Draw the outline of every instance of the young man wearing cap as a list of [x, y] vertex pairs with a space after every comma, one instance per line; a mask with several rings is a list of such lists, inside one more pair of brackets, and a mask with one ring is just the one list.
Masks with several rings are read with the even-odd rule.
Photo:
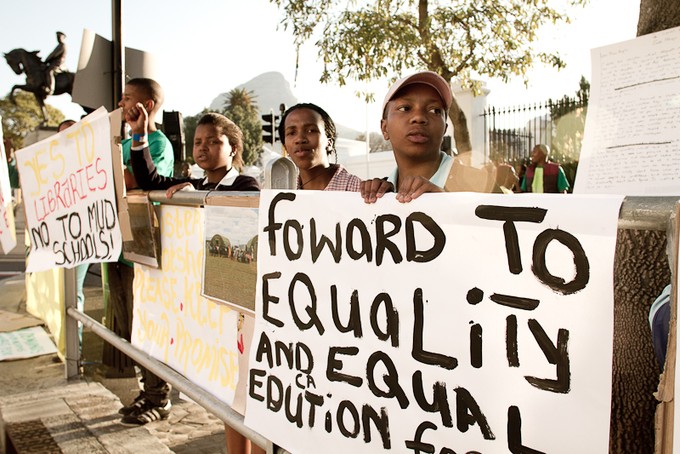
[[[443, 137], [447, 127], [446, 119], [453, 97], [448, 83], [439, 75], [430, 71], [422, 71], [400, 79], [393, 84], [383, 101], [383, 117], [381, 121], [381, 129], [384, 139], [390, 141], [392, 145], [397, 167], [387, 179], [393, 186], [397, 193], [396, 197], [399, 202], [408, 202], [426, 192], [442, 192], [453, 162], [452, 158], [440, 150]], [[361, 190], [365, 201], [370, 203], [382, 196], [388, 187], [383, 180], [374, 179], [363, 182]]]

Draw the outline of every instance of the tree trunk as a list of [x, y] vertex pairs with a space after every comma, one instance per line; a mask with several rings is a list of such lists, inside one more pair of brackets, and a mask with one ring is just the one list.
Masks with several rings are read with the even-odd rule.
[[453, 102], [449, 111], [449, 116], [453, 125], [453, 136], [458, 154], [467, 153], [472, 151], [472, 149], [466, 117], [465, 113], [462, 111], [454, 97]]
[[640, 36], [672, 28], [680, 25], [680, 2], [677, 0], [641, 0], [640, 5], [640, 11], [637, 32], [637, 36]]
[[614, 330], [611, 413], [610, 420], [610, 454], [641, 454], [654, 452], [654, 416], [656, 401], [653, 394], [657, 389], [660, 371], [653, 350], [651, 334], [647, 318], [651, 304], [670, 280], [670, 269], [666, 253], [666, 232], [643, 230], [626, 230], [618, 229], [614, 268]]
[[[654, 356], [650, 330], [647, 318], [651, 304], [671, 279], [670, 270], [666, 249], [666, 232], [644, 230], [619, 230], [615, 260], [614, 306], [614, 347], [612, 381], [612, 407], [610, 429], [610, 453], [624, 454], [633, 453], [654, 453], [654, 412], [657, 403], [653, 395], [659, 383], [659, 370]], [[637, 36], [660, 31], [680, 25], [680, 0], [641, 0]]]

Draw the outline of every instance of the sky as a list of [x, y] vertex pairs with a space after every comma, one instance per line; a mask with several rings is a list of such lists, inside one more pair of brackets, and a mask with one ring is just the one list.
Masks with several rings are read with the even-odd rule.
[[[325, 108], [337, 123], [359, 130], [379, 131], [380, 103], [389, 86], [389, 80], [379, 80], [367, 85], [338, 87], [319, 83], [322, 67], [313, 44], [302, 46], [296, 80], [296, 58], [292, 35], [280, 25], [284, 14], [268, 0], [203, 0], [183, 1], [123, 0], [123, 40], [125, 46], [152, 53], [160, 68], [158, 79], [166, 93], [165, 110], [180, 111], [184, 117], [197, 114], [217, 96], [265, 72], [278, 71], [290, 82], [293, 92], [301, 102], [313, 102]], [[635, 38], [639, 11], [639, 0], [591, 0], [586, 7], [571, 9], [572, 24], [547, 27], [541, 30], [538, 45], [542, 49], [558, 51], [568, 67], [560, 72], [540, 65], [529, 73], [530, 85], [526, 87], [521, 79], [515, 79], [506, 84], [499, 80], [483, 80], [490, 91], [487, 103], [498, 107], [538, 102], [576, 93], [581, 75], [590, 80], [590, 49]], [[65, 32], [68, 52], [65, 67], [76, 72], [83, 29], [88, 29], [111, 40], [111, 4], [109, 0], [64, 0], [57, 2], [41, 0], [5, 1], [3, 5], [3, 25], [0, 29], [0, 51], [7, 52], [15, 48], [40, 51], [40, 57], [46, 57], [57, 44], [55, 31]], [[0, 60], [0, 96], [6, 96], [13, 84], [24, 84], [24, 76], [14, 74], [4, 60]], [[70, 101], [69, 95], [48, 97], [48, 103], [60, 109], [68, 117], [78, 119], [83, 113], [82, 109]], [[377, 102], [367, 105], [355, 95], [355, 91], [367, 89], [374, 91]]]

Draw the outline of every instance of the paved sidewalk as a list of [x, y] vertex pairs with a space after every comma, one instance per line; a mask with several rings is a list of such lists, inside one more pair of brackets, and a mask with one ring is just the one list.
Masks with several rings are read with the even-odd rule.
[[[40, 449], [29, 452], [50, 452], [49, 447], [54, 442], [63, 453], [160, 453], [165, 452], [211, 454], [226, 453], [223, 423], [198, 405], [182, 399], [174, 390], [172, 396], [173, 408], [169, 419], [140, 426], [123, 425], [117, 412], [123, 403], [129, 403], [138, 392], [136, 377], [118, 376], [101, 363], [102, 340], [85, 328], [83, 334], [84, 372], [78, 380], [66, 381], [64, 365], [55, 354], [20, 360], [0, 362], [0, 428], [36, 443]], [[25, 314], [25, 296], [24, 275], [0, 280], [0, 310]], [[103, 311], [101, 284], [96, 274], [88, 277], [85, 288], [85, 312], [99, 320]], [[0, 452], [5, 452], [3, 445], [4, 435], [0, 440]]]

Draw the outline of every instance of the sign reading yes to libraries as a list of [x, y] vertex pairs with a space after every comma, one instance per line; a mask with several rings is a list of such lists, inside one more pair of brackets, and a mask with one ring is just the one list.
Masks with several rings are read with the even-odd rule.
[[364, 204], [357, 193], [301, 191], [262, 191], [259, 210], [258, 281], [255, 330], [251, 349], [246, 424], [285, 449], [299, 454], [317, 452], [320, 445], [326, 453], [427, 452], [540, 453], [607, 452], [609, 440], [613, 323], [613, 259], [621, 196], [526, 195], [516, 196], [466, 193], [427, 194], [408, 204], [399, 203], [389, 194], [374, 204]]
[[31, 245], [27, 266], [29, 272], [40, 271], [56, 267], [71, 268], [79, 264], [114, 261], [119, 257], [122, 243], [116, 209], [111, 154], [109, 119], [105, 108], [100, 108], [77, 123], [64, 131], [16, 152], [17, 164], [24, 196], [28, 233]]

